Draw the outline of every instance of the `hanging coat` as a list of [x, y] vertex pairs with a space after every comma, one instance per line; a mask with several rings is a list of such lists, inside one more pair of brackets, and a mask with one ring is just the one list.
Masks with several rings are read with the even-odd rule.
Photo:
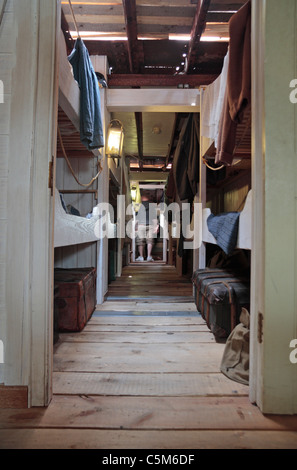
[[198, 191], [200, 163], [200, 128], [199, 115], [196, 113], [191, 113], [185, 122], [181, 131], [179, 141], [175, 153], [173, 163], [173, 171], [176, 190], [181, 201], [187, 200], [192, 201]]

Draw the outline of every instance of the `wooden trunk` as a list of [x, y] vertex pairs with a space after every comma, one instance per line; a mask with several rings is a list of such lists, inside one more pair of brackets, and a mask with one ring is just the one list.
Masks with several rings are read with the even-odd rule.
[[249, 279], [243, 277], [238, 273], [230, 271], [218, 269], [206, 269], [196, 270], [193, 276], [193, 282], [195, 290], [195, 302], [198, 310], [206, 322], [209, 328], [217, 338], [227, 338], [238, 323], [242, 308], [250, 309], [250, 288]]
[[76, 269], [55, 269], [55, 288], [58, 288], [58, 294], [56, 299], [58, 322], [58, 330], [62, 332], [65, 331], [71, 332], [82, 331], [85, 326], [91, 317], [96, 307], [96, 268], [78, 268]]

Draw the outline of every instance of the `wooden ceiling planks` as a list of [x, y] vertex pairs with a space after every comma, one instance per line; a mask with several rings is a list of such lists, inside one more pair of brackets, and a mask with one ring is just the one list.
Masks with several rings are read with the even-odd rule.
[[[125, 34], [130, 27], [130, 18], [133, 18], [134, 25], [133, 28], [139, 35], [147, 35], [150, 37], [161, 37], [166, 38], [170, 34], [190, 34], [192, 29], [197, 7], [199, 7], [199, 3], [194, 4], [189, 1], [185, 1], [179, 0], [175, 2], [131, 1], [124, 0], [123, 3], [114, 3], [98, 4], [87, 2], [73, 2], [73, 7], [77, 22], [79, 26], [80, 32], [93, 32], [104, 33]], [[214, 5], [206, 0], [202, 4], [201, 11], [206, 10], [206, 4], [210, 3], [206, 19], [206, 23], [228, 23], [233, 11], [237, 11], [244, 2], [238, 2], [234, 3], [217, 1]], [[64, 13], [72, 31], [75, 30], [71, 13], [69, 7], [68, 2], [62, 2]], [[125, 10], [130, 12], [133, 7], [133, 15], [128, 14], [129, 18], [128, 25], [125, 21]]]
[[113, 74], [108, 76], [108, 84], [109, 88], [118, 87], [133, 87], [137, 86], [142, 87], [169, 87], [188, 86], [192, 88], [209, 85], [211, 83], [217, 78], [218, 74], [182, 75], [177, 74], [173, 75], [154, 73], [156, 74], [150, 74]]
[[[74, 13], [82, 36], [90, 53], [107, 56], [114, 73], [118, 74], [145, 73], [159, 73], [173, 75], [182, 62], [182, 54], [188, 50], [188, 41], [177, 41], [173, 42], [168, 40], [170, 34], [178, 35], [185, 34], [189, 36], [194, 31], [193, 24], [198, 3], [182, 0], [171, 2], [157, 1], [124, 1], [122, 2], [73, 2]], [[207, 42], [198, 47], [199, 54], [193, 56], [192, 64], [196, 63], [200, 67], [194, 70], [194, 64], [189, 73], [220, 73], [223, 59], [226, 52], [226, 44], [218, 47], [218, 55], [212, 58], [208, 51], [213, 46]], [[206, 36], [218, 35], [222, 37], [228, 36], [228, 22], [230, 18], [230, 7], [234, 8], [234, 4], [225, 4], [221, 7], [228, 11], [219, 13], [212, 9], [203, 20], [207, 23], [203, 27]], [[68, 2], [62, 2], [65, 25], [69, 24], [68, 30], [74, 31], [73, 21]], [[91, 36], [84, 36], [85, 33], [99, 36], [104, 34], [117, 36], [119, 40], [107, 41], [91, 40]], [[211, 18], [211, 11], [215, 11], [215, 17]], [[147, 40], [138, 39], [145, 36]], [[208, 60], [203, 60], [206, 55]], [[199, 65], [201, 55], [202, 61]], [[197, 42], [197, 38], [193, 42]]]
[[[175, 120], [175, 113], [169, 113], [165, 112], [161, 113], [144, 112], [142, 115], [142, 134], [143, 156], [144, 161], [148, 158], [155, 158], [160, 157], [165, 159], [168, 151], [168, 147], [170, 143], [171, 135]], [[136, 121], [135, 120], [134, 113], [124, 112], [117, 112], [112, 115], [113, 118], [118, 119], [123, 123], [125, 135], [124, 146], [124, 151], [126, 155], [133, 156], [138, 156], [138, 147]]]

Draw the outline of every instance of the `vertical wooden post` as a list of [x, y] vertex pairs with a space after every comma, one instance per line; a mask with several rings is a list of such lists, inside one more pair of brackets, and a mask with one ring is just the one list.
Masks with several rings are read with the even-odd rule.
[[262, 356], [261, 346], [258, 342], [258, 322], [257, 324], [258, 312], [264, 312], [264, 254], [263, 250], [264, 246], [264, 182], [265, 178], [263, 162], [265, 158], [264, 139], [265, 132], [264, 103], [264, 79], [265, 9], [264, 1], [253, 1], [252, 6], [252, 101], [252, 177], [253, 202], [252, 211], [253, 222], [252, 233], [251, 272], [251, 328], [250, 363], [250, 380], [249, 393], [251, 402], [255, 402], [262, 408], [262, 386], [261, 379], [263, 372], [261, 354]]
[[9, 167], [9, 181], [7, 195], [7, 212], [14, 215], [8, 219], [7, 236], [7, 256], [9, 260], [6, 273], [7, 353], [8, 360], [5, 366], [5, 385], [29, 386], [29, 406], [46, 406], [51, 398], [51, 383], [53, 336], [53, 205], [52, 191], [49, 187], [49, 165], [55, 157], [55, 124], [57, 108], [57, 75], [56, 38], [58, 9], [56, 0], [24, 0], [13, 4], [13, 18], [17, 27], [14, 47], [15, 63], [12, 76], [11, 87]]
[[[206, 168], [203, 162], [202, 157], [204, 153], [204, 140], [202, 135], [200, 133], [200, 172], [199, 191], [195, 198], [195, 202], [201, 204], [201, 210], [205, 209], [206, 203]], [[193, 270], [202, 269], [205, 267], [206, 261], [206, 249], [205, 244], [202, 240], [201, 248], [195, 250], [193, 254]], [[204, 89], [202, 86], [200, 89], [200, 112], [201, 114], [203, 99]]]

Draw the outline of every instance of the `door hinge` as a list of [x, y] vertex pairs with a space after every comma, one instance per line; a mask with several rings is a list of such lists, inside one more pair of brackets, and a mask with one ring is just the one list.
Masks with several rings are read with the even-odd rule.
[[54, 158], [52, 158], [52, 159], [49, 163], [49, 171], [48, 180], [48, 184], [49, 190], [50, 188], [53, 194], [53, 179], [54, 163]]
[[263, 341], [263, 324], [264, 318], [263, 314], [259, 312], [258, 315], [258, 342], [261, 344]]

